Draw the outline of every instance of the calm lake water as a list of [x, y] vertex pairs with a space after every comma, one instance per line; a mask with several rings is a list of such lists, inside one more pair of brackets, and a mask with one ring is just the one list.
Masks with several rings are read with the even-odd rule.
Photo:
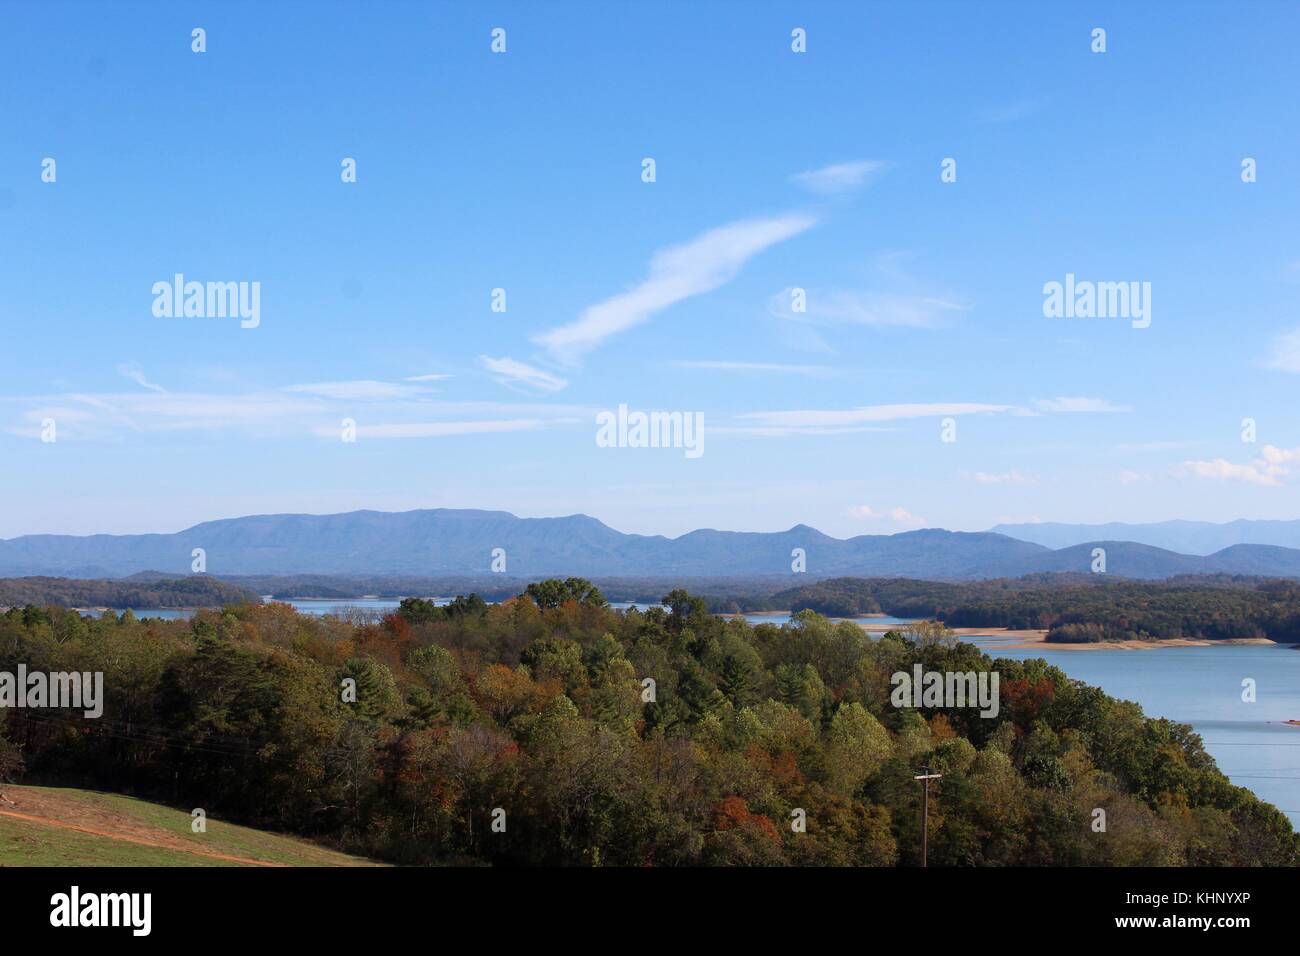
[[[764, 623], [778, 625], [788, 624], [792, 619], [792, 613], [785, 611], [780, 612], [755, 612], [738, 615], [753, 625]], [[881, 615], [872, 615], [853, 618], [833, 618], [833, 620], [849, 620], [854, 623], [903, 628], [916, 619], [905, 619]], [[722, 615], [728, 617], [733, 617], [737, 615]]]
[[[1109, 695], [1138, 702], [1148, 716], [1163, 717], [1192, 725], [1221, 770], [1237, 785], [1245, 786], [1287, 814], [1295, 827], [1300, 828], [1300, 727], [1281, 722], [1300, 718], [1300, 651], [1281, 645], [1235, 645], [1159, 648], [1148, 650], [1069, 650], [1046, 647], [1007, 649], [999, 646], [1017, 642], [1015, 638], [974, 636], [967, 638], [992, 656], [1020, 660], [1042, 657], [1071, 677], [1101, 688]], [[1252, 678], [1257, 686], [1255, 703], [1241, 701], [1244, 678]]]
[[[396, 610], [400, 605], [400, 599], [375, 599], [359, 598], [342, 600], [334, 599], [316, 599], [294, 600], [283, 602], [291, 605], [300, 613], [320, 616], [333, 614], [338, 615], [354, 612], [372, 612], [380, 616]], [[432, 600], [434, 604], [441, 605], [449, 604], [449, 599], [437, 598]]]

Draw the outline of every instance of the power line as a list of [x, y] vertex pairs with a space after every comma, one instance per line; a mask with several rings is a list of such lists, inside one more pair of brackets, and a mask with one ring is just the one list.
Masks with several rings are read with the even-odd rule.
[[913, 778], [923, 782], [923, 819], [922, 868], [926, 868], [928, 860], [928, 797], [930, 780], [941, 779], [942, 774], [931, 774], [928, 767], [924, 767], [925, 773]]

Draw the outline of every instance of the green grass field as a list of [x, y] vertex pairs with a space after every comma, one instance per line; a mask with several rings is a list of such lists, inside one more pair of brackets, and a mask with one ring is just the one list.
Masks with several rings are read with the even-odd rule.
[[[56, 825], [0, 814], [0, 866], [234, 866], [260, 863], [296, 866], [376, 866], [372, 861], [328, 850], [303, 840], [222, 822], [208, 817], [206, 833], [193, 833], [190, 813], [121, 795], [69, 788], [5, 786], [1, 792], [15, 805], [0, 804], [0, 811], [17, 812], [59, 821]], [[86, 833], [72, 827], [81, 827], [101, 832]], [[219, 859], [221, 855], [240, 858], [232, 860]]]

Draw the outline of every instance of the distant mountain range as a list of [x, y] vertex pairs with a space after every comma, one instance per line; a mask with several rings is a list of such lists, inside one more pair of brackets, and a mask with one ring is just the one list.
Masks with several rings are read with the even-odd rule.
[[1106, 523], [1093, 525], [1056, 523], [1000, 524], [990, 531], [1055, 549], [1102, 540], [1122, 540], [1191, 555], [1210, 555], [1235, 545], [1248, 544], [1300, 549], [1300, 520], [1248, 520], [1242, 519], [1221, 524], [1179, 520], [1145, 524]]
[[194, 549], [204, 549], [207, 574], [219, 575], [349, 574], [354, 575], [438, 575], [481, 574], [490, 570], [494, 548], [505, 550], [506, 573], [512, 576], [766, 576], [791, 574], [792, 550], [804, 549], [808, 578], [846, 575], [938, 579], [1016, 577], [1035, 572], [1089, 572], [1095, 546], [1106, 549], [1106, 571], [1117, 577], [1150, 578], [1219, 573], [1300, 578], [1300, 549], [1260, 544], [1235, 544], [1206, 555], [1182, 553], [1140, 542], [1102, 538], [1055, 548], [996, 532], [965, 533], [933, 529], [837, 540], [803, 524], [774, 534], [697, 530], [676, 538], [621, 533], [586, 515], [551, 518], [522, 518], [500, 511], [435, 509], [393, 513], [362, 511], [331, 515], [261, 515], [207, 522], [173, 534], [115, 535], [31, 535], [0, 541], [0, 576], [50, 575], [84, 578], [118, 578], [144, 571], [189, 574]]

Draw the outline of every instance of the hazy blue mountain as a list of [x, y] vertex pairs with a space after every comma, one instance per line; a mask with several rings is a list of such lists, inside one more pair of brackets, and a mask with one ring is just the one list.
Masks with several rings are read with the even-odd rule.
[[[1089, 542], [1048, 552], [1033, 559], [1027, 572], [1091, 572], [1093, 562], [1093, 550], [1099, 548], [1105, 550], [1105, 572], [1114, 576], [1136, 578], [1163, 578], [1181, 574], [1215, 573], [1224, 569], [1210, 563], [1214, 558], [1182, 554], [1130, 541], [1103, 540]], [[1300, 571], [1300, 560], [1294, 566]], [[1293, 554], [1300, 559], [1300, 551]]]
[[1241, 520], [1221, 524], [1178, 520], [1146, 524], [1111, 523], [1090, 525], [1057, 523], [1001, 524], [990, 530], [1021, 540], [1056, 549], [1102, 540], [1128, 541], [1191, 555], [1209, 555], [1238, 544], [1271, 545], [1288, 548], [1300, 548], [1300, 520]]
[[1300, 577], [1300, 550], [1272, 545], [1240, 544], [1228, 547], [1208, 557], [1215, 564], [1218, 570], [1226, 573], [1257, 576]]
[[1190, 555], [1130, 541], [1091, 541], [1055, 550], [998, 533], [965, 533], [932, 529], [838, 540], [802, 524], [773, 534], [702, 529], [674, 538], [619, 533], [592, 517], [521, 518], [499, 511], [434, 509], [394, 513], [363, 511], [332, 515], [261, 515], [207, 522], [173, 534], [68, 536], [33, 535], [0, 541], [0, 576], [51, 575], [86, 578], [124, 577], [143, 571], [188, 574], [194, 549], [204, 549], [208, 574], [220, 575], [348, 574], [353, 575], [447, 575], [488, 573], [494, 548], [505, 549], [508, 576], [533, 578], [544, 575], [623, 576], [749, 576], [790, 574], [793, 549], [805, 550], [809, 578], [844, 575], [952, 579], [1014, 576], [1043, 571], [1090, 571], [1093, 547], [1105, 547], [1109, 574], [1146, 579], [1205, 573], [1300, 576], [1300, 550], [1240, 544], [1207, 556]]

